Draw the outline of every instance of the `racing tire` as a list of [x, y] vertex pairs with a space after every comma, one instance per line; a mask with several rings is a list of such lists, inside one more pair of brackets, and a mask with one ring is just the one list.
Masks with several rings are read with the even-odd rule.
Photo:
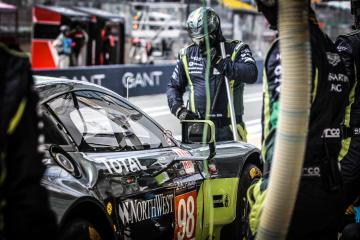
[[103, 240], [99, 233], [100, 231], [92, 224], [88, 221], [84, 219], [74, 219], [65, 225], [60, 234], [60, 240]]
[[223, 227], [221, 231], [221, 235], [220, 239], [233, 240], [241, 240], [246, 239], [247, 233], [247, 228], [246, 230], [247, 222], [247, 191], [250, 186], [257, 181], [258, 181], [261, 176], [261, 171], [255, 164], [249, 163], [244, 166], [241, 174], [240, 175], [238, 188], [237, 195], [236, 216], [235, 220], [231, 223]]

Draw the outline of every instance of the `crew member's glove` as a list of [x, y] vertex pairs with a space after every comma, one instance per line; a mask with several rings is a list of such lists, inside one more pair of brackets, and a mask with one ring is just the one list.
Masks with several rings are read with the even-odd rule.
[[232, 61], [231, 61], [230, 57], [226, 57], [225, 59], [220, 58], [215, 64], [214, 66], [222, 75], [226, 70], [229, 65], [230, 66]]
[[176, 115], [178, 119], [182, 121], [183, 120], [193, 120], [198, 119], [198, 118], [197, 114], [193, 112], [188, 110], [184, 107], [180, 107], [182, 108], [177, 112], [177, 115]]
[[219, 56], [218, 52], [214, 46], [212, 49], [211, 47], [210, 54], [211, 64], [213, 67], [216, 63], [217, 62], [218, 62], [221, 57], [222, 56]]

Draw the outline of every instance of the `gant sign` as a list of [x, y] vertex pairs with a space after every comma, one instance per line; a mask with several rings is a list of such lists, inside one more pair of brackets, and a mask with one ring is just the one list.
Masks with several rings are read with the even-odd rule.
[[161, 71], [152, 71], [150, 72], [135, 72], [137, 73], [129, 72], [125, 72], [122, 78], [122, 82], [124, 87], [127, 88], [127, 85], [129, 89], [139, 87], [145, 88], [146, 87], [155, 87], [160, 85], [160, 78], [163, 74], [163, 72]]

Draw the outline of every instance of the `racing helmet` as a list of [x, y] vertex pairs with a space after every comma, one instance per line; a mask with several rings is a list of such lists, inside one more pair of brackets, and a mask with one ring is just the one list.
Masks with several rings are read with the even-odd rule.
[[60, 27], [60, 31], [64, 33], [70, 30], [68, 26], [67, 25], [63, 25]]
[[351, 0], [351, 12], [354, 16], [355, 17], [354, 20], [355, 18], [354, 27], [355, 29], [359, 29], [360, 27], [360, 0]]
[[[211, 47], [215, 46], [215, 43], [224, 40], [222, 34], [220, 26], [220, 19], [213, 9], [209, 7], [201, 7], [191, 12], [187, 20], [186, 25], [187, 30], [192, 41], [201, 48], [205, 48], [205, 38], [207, 34], [209, 37]], [[207, 33], [205, 30], [205, 23], [207, 26]]]
[[[263, 14], [269, 23], [271, 29], [277, 29], [278, 23], [277, 17], [278, 13], [278, 0], [255, 0], [258, 8], [258, 11], [263, 13]], [[316, 19], [315, 13], [311, 7], [311, 2], [310, 0], [308, 1], [309, 7], [309, 16], [310, 20], [311, 18]]]
[[255, 0], [258, 8], [258, 11], [263, 13], [264, 17], [266, 18], [270, 25], [271, 30], [272, 29], [276, 29], [277, 27], [277, 23], [278, 5], [278, 0]]

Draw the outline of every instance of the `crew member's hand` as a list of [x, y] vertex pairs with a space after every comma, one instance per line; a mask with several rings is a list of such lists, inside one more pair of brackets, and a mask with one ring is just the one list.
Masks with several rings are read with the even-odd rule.
[[227, 67], [231, 64], [231, 60], [230, 57], [226, 57], [225, 59], [220, 59], [216, 62], [214, 67], [222, 74], [226, 71]]
[[183, 107], [178, 111], [177, 118], [182, 121], [183, 120], [193, 120], [198, 119], [198, 118], [197, 114], [193, 112], [188, 110], [184, 107]]
[[215, 66], [217, 62], [221, 59], [221, 57], [216, 49], [217, 48], [211, 48], [210, 54], [211, 64], [213, 66]]

